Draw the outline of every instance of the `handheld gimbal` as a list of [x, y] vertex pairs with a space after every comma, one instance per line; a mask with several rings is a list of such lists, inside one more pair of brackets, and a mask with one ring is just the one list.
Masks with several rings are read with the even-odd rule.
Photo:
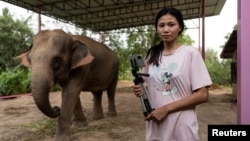
[[141, 73], [137, 73], [138, 70], [139, 72], [139, 68], [144, 67], [144, 62], [141, 56], [137, 55], [131, 55], [129, 58], [132, 69], [132, 73], [135, 78], [134, 79], [134, 84], [137, 85], [139, 84], [142, 88], [143, 89], [143, 93], [141, 97], [140, 98], [141, 104], [143, 109], [143, 113], [145, 117], [153, 111], [154, 109], [151, 108], [150, 102], [147, 95], [148, 95], [147, 89], [144, 87], [143, 82], [144, 84], [144, 79], [141, 77], [144, 76], [149, 77], [149, 74]]

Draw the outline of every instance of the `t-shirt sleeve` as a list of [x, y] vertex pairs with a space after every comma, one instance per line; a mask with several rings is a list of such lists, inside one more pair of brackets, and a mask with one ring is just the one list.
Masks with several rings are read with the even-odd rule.
[[199, 51], [198, 50], [194, 52], [192, 52], [191, 63], [191, 81], [192, 91], [206, 86], [210, 86], [212, 83], [211, 79], [205, 64], [203, 59]]

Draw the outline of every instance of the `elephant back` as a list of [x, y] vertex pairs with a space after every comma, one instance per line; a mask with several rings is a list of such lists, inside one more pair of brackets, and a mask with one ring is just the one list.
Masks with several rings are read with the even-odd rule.
[[118, 59], [115, 53], [109, 48], [104, 44], [94, 40], [89, 37], [82, 35], [72, 35], [73, 40], [77, 40], [85, 44], [93, 56], [97, 59], [97, 58], [102, 59], [109, 58], [111, 60], [118, 60]]

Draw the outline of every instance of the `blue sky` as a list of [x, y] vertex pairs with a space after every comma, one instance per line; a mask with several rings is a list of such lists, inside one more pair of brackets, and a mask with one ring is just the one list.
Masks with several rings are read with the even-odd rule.
[[[205, 48], [211, 48], [217, 51], [218, 54], [220, 54], [221, 50], [220, 46], [224, 45], [226, 41], [226, 39], [224, 38], [227, 34], [232, 32], [233, 28], [237, 23], [237, 0], [226, 0], [226, 2], [220, 14], [221, 15], [216, 16], [208, 17], [205, 18]], [[11, 14], [17, 16], [17, 18], [19, 18], [24, 17], [28, 15], [32, 15], [33, 21], [31, 24], [35, 31], [37, 30], [37, 14], [35, 14], [22, 8], [0, 1], [0, 10], [5, 7], [6, 7], [10, 10]], [[78, 33], [79, 29], [77, 29], [72, 26], [65, 26], [65, 24], [52, 19], [45, 17], [47, 16], [42, 16], [42, 19], [43, 23], [52, 23], [46, 25], [46, 28], [64, 28], [64, 30], [69, 31], [69, 30], [74, 33]], [[186, 33], [190, 35], [193, 40], [195, 40], [194, 46], [198, 48], [199, 38], [199, 29], [195, 29], [191, 28], [193, 29], [188, 29]], [[192, 19], [194, 20], [185, 21], [189, 28], [190, 27], [198, 26], [198, 19]], [[201, 38], [201, 33], [200, 36]]]

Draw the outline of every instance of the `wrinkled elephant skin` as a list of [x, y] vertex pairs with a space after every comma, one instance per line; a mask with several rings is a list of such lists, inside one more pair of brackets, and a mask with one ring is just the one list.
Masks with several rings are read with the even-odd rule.
[[[102, 92], [107, 90], [108, 100], [108, 116], [116, 116], [115, 99], [115, 94], [118, 76], [119, 61], [117, 57], [109, 48], [104, 45], [85, 36], [75, 35], [70, 35], [59, 29], [54, 30], [45, 30], [41, 31], [36, 35], [34, 36], [32, 46], [30, 50], [20, 55], [20, 61], [23, 65], [31, 68], [31, 82], [32, 92], [36, 105], [43, 113], [49, 117], [54, 118], [58, 117], [58, 125], [55, 140], [58, 141], [66, 141], [70, 140], [69, 130], [70, 125], [82, 127], [87, 125], [87, 121], [83, 112], [79, 95], [81, 91], [88, 91], [93, 93], [94, 100], [93, 111], [93, 118], [98, 119], [103, 118], [103, 113], [101, 101], [102, 101]], [[57, 82], [62, 88], [62, 99], [61, 108], [57, 107], [52, 107], [49, 101], [49, 89]]]

